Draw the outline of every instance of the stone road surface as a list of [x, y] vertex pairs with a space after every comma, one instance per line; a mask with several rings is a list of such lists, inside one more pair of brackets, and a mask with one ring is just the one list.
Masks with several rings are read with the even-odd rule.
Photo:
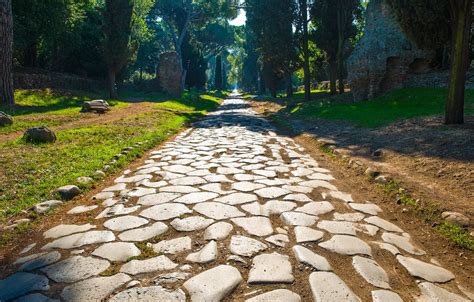
[[[363, 200], [353, 200], [350, 194], [338, 190], [329, 171], [323, 168], [290, 138], [277, 135], [269, 123], [252, 112], [241, 99], [227, 99], [218, 111], [210, 114], [151, 155], [142, 166], [133, 171], [125, 171], [114, 186], [105, 189], [95, 197], [102, 210], [94, 221], [86, 221], [81, 225], [59, 225], [43, 233], [47, 243], [28, 246], [13, 264], [18, 272], [0, 281], [0, 300], [35, 301], [99, 301], [247, 301], [251, 302], [332, 301], [469, 301], [470, 290], [457, 285], [454, 274], [442, 267], [410, 239], [410, 235], [396, 225], [384, 219], [382, 211], [377, 205]], [[99, 209], [92, 206], [74, 208], [70, 215]]]

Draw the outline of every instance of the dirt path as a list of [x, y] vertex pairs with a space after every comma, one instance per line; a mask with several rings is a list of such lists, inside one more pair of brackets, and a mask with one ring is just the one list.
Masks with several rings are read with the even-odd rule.
[[468, 261], [454, 266], [447, 255], [432, 243], [424, 244], [413, 225], [399, 216], [376, 205], [381, 198], [371, 192], [365, 192], [332, 167], [323, 155], [312, 149], [305, 149], [300, 142], [281, 134], [265, 120], [254, 114], [242, 99], [228, 99], [220, 109], [150, 154], [141, 166], [132, 166], [114, 181], [113, 186], [104, 189], [95, 196], [94, 208], [74, 207], [69, 214], [60, 214], [16, 250], [9, 253], [4, 262], [5, 271], [0, 282], [0, 300], [9, 300], [22, 296], [27, 300], [39, 295], [71, 301], [134, 301], [138, 299], [150, 301], [322, 301], [410, 301], [420, 298], [432, 301], [467, 301], [472, 291], [473, 266]]

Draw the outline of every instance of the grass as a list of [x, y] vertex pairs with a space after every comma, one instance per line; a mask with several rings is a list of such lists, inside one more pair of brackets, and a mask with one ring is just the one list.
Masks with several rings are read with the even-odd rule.
[[[285, 100], [288, 106], [283, 113], [287, 114], [296, 118], [305, 119], [312, 119], [319, 118], [323, 119], [347, 121], [357, 126], [362, 127], [374, 128], [384, 126], [405, 119], [438, 115], [444, 114], [444, 112], [447, 90], [439, 88], [408, 88], [390, 92], [382, 96], [369, 101], [363, 101], [355, 103], [349, 103], [333, 102], [330, 98], [326, 98], [327, 92], [317, 92], [314, 94], [324, 93], [319, 99], [306, 103], [302, 102], [302, 96], [298, 94], [293, 98]], [[474, 90], [467, 90], [465, 100], [466, 114], [474, 114]]]
[[[120, 157], [112, 166], [110, 173], [124, 166], [181, 129], [185, 123], [217, 107], [221, 99], [205, 95], [201, 97], [199, 94], [186, 94], [180, 99], [171, 99], [156, 105], [160, 110], [156, 109], [149, 112], [129, 116], [125, 119], [104, 124], [90, 125], [85, 125], [75, 128], [55, 132], [58, 139], [56, 143], [36, 145], [27, 144], [20, 139], [0, 143], [0, 201], [0, 222], [16, 215], [41, 201], [58, 198], [54, 192], [56, 188], [69, 184], [75, 184], [77, 176], [90, 176], [97, 170], [102, 170], [105, 164], [109, 164], [115, 155], [121, 153], [122, 149], [132, 146], [138, 142], [147, 142], [129, 153]], [[50, 104], [55, 102], [55, 98], [43, 103], [43, 107], [57, 108]]]

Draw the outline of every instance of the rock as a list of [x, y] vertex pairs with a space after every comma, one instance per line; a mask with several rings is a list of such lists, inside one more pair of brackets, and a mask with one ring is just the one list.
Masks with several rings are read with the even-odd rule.
[[78, 186], [72, 185], [68, 185], [60, 187], [56, 190], [59, 194], [63, 200], [70, 200], [72, 199], [81, 193], [81, 191]]
[[292, 269], [291, 264], [288, 256], [275, 253], [270, 254], [264, 254], [254, 257], [252, 267], [249, 273], [248, 284], [257, 284], [290, 283], [294, 282], [294, 277], [292, 274]]
[[219, 194], [211, 192], [193, 192], [195, 193], [190, 193], [176, 199], [176, 200], [173, 201], [177, 203], [190, 204], [195, 204], [200, 203], [200, 204], [211, 199], [213, 199], [219, 196]]
[[372, 178], [373, 178], [377, 177], [380, 173], [380, 172], [370, 167], [365, 170], [364, 174]]
[[315, 269], [319, 271], [332, 271], [332, 268], [328, 261], [323, 257], [302, 246], [297, 245], [292, 248], [296, 258], [299, 262], [310, 266]]
[[133, 301], [159, 301], [186, 302], [186, 295], [182, 290], [178, 289], [174, 291], [169, 290], [164, 288], [160, 286], [152, 286], [150, 287], [137, 287], [128, 289], [119, 293], [115, 295], [108, 301], [112, 302]]
[[321, 215], [332, 212], [334, 210], [334, 206], [330, 203], [326, 201], [322, 201], [324, 202], [310, 202], [301, 207], [295, 209], [295, 211], [300, 212], [311, 215]]
[[81, 185], [87, 185], [93, 182], [94, 180], [94, 179], [90, 177], [86, 177], [82, 176], [83, 177], [78, 177], [76, 180], [77, 183]]
[[104, 100], [93, 100], [91, 101], [87, 101], [83, 102], [81, 112], [89, 112], [104, 113], [108, 111], [110, 111], [110, 107], [108, 103]]
[[140, 213], [140, 217], [141, 216], [159, 221], [169, 220], [192, 212], [189, 208], [182, 204], [170, 203], [165, 203], [167, 204], [162, 204], [154, 206], [150, 208], [146, 209]]
[[466, 302], [471, 301], [464, 298], [445, 289], [431, 283], [427, 282], [423, 282], [419, 284], [422, 295], [421, 299], [418, 301], [439, 301], [462, 302]]
[[450, 212], [446, 211], [441, 214], [442, 215], [440, 216], [448, 222], [453, 224], [458, 225], [462, 227], [466, 227], [470, 226], [470, 219], [466, 216], [460, 213], [456, 212]]
[[105, 227], [113, 231], [123, 231], [140, 227], [148, 223], [148, 220], [146, 219], [135, 216], [122, 216], [120, 217], [119, 217], [108, 220], [104, 223], [104, 227]]
[[378, 206], [374, 204], [368, 203], [349, 203], [349, 206], [356, 210], [367, 214], [374, 215], [378, 215], [378, 213], [382, 212], [382, 209]]
[[125, 274], [121, 273], [108, 277], [99, 277], [90, 279], [83, 281], [78, 282], [72, 285], [65, 287], [61, 293], [61, 297], [66, 301], [76, 302], [89, 301], [104, 301], [113, 291], [122, 286], [131, 280], [131, 278]]
[[250, 204], [246, 204], [241, 206], [244, 210], [250, 213], [255, 216], [265, 216], [278, 215], [284, 212], [290, 211], [296, 207], [296, 203], [285, 201], [271, 200], [262, 205], [258, 201]]
[[215, 260], [216, 260], [218, 251], [217, 250], [217, 245], [215, 241], [211, 241], [199, 251], [198, 252], [189, 254], [186, 258], [186, 261], [188, 261], [196, 263], [209, 263]]
[[24, 254], [32, 250], [37, 244], [36, 242], [34, 243], [32, 243], [27, 246], [23, 249], [21, 250], [19, 254], [22, 255], [20, 254]]
[[85, 279], [99, 274], [107, 269], [111, 264], [107, 261], [94, 258], [90, 257], [74, 256], [57, 263], [41, 269], [49, 278], [56, 282], [66, 282], [70, 283]]
[[245, 300], [245, 302], [299, 302], [301, 301], [301, 297], [297, 294], [289, 290], [285, 289], [277, 289], [254, 297], [249, 299]]
[[137, 203], [140, 205], [149, 206], [158, 205], [162, 204], [167, 203], [181, 196], [181, 195], [182, 194], [165, 192], [166, 193], [161, 193], [146, 195], [142, 197], [139, 198]]
[[92, 255], [103, 258], [107, 259], [114, 262], [123, 262], [129, 259], [129, 258], [139, 256], [141, 252], [135, 245], [131, 243], [117, 242], [107, 243], [95, 249]]
[[217, 202], [204, 202], [198, 204], [194, 206], [193, 210], [201, 214], [213, 219], [220, 220], [231, 218], [240, 217], [245, 216], [245, 214], [233, 206], [224, 204]]
[[42, 214], [53, 208], [57, 207], [63, 204], [63, 202], [58, 200], [51, 200], [43, 202], [37, 204], [33, 207], [33, 211], [39, 214]]
[[184, 251], [191, 250], [192, 246], [191, 248], [192, 241], [190, 237], [186, 236], [187, 237], [181, 237], [173, 239], [160, 241], [159, 243], [153, 245], [153, 247], [154, 251], [158, 253], [171, 254], [176, 254]]
[[373, 302], [404, 302], [398, 294], [388, 290], [376, 290], [371, 292], [372, 296]]
[[0, 111], [0, 127], [3, 127], [8, 126], [13, 124], [13, 118], [9, 115], [5, 113]]
[[277, 246], [281, 247], [285, 247], [288, 242], [289, 244], [289, 239], [287, 235], [282, 234], [278, 234], [266, 238], [265, 240]]
[[241, 256], [250, 257], [268, 248], [266, 244], [260, 242], [260, 241], [244, 236], [236, 235], [231, 237], [229, 249], [232, 254]]
[[352, 263], [356, 271], [369, 283], [377, 287], [386, 289], [390, 288], [388, 275], [374, 260], [358, 256], [354, 256]]
[[87, 245], [107, 242], [114, 241], [115, 237], [113, 233], [109, 231], [90, 231], [88, 232], [75, 234], [60, 238], [42, 247], [42, 250], [55, 249], [55, 248], [64, 249], [72, 249], [81, 247]]
[[387, 221], [377, 216], [372, 216], [365, 219], [363, 220], [366, 221], [366, 222], [381, 228], [387, 231], [392, 232], [396, 232], [403, 233], [404, 231], [400, 228], [394, 224]]
[[320, 231], [312, 229], [312, 228], [301, 226], [296, 226], [294, 229], [296, 240], [297, 243], [312, 242], [316, 242], [322, 239], [324, 235], [324, 233]]
[[232, 291], [239, 285], [242, 280], [240, 272], [234, 267], [227, 265], [221, 265], [203, 272], [193, 277], [184, 283], [184, 286], [190, 295], [193, 302], [215, 302], [220, 301], [224, 298], [229, 296]]
[[438, 266], [427, 263], [416, 259], [399, 255], [396, 257], [400, 264], [404, 266], [412, 276], [421, 278], [431, 282], [438, 282], [442, 283], [447, 282], [451, 280], [455, 277], [451, 272], [445, 269]]
[[360, 221], [365, 218], [365, 215], [361, 213], [343, 213], [345, 214], [338, 213], [334, 213], [334, 219], [338, 221], [356, 222]]
[[311, 290], [313, 294], [313, 299], [316, 301], [336, 301], [355, 302], [359, 302], [361, 301], [343, 281], [335, 274], [331, 272], [315, 272], [310, 275], [309, 280]]
[[292, 212], [285, 212], [280, 215], [280, 218], [284, 223], [288, 225], [299, 226], [310, 226], [315, 224], [318, 219], [318, 217], [310, 215], [304, 213]]
[[208, 227], [205, 231], [203, 237], [204, 240], [222, 240], [227, 238], [231, 232], [232, 232], [233, 228], [232, 224], [225, 222], [218, 222]]
[[371, 249], [369, 245], [360, 239], [352, 236], [344, 235], [334, 235], [330, 240], [320, 243], [319, 246], [331, 251], [341, 254], [346, 255], [356, 255], [358, 254], [371, 256]]
[[292, 193], [288, 190], [276, 187], [269, 187], [265, 188], [259, 189], [254, 192], [255, 193], [259, 196], [263, 198], [272, 198], [270, 199], [281, 197], [279, 196], [290, 194], [288, 193]]
[[378, 246], [382, 249], [388, 251], [394, 255], [395, 256], [400, 254], [400, 251], [396, 247], [391, 244], [387, 243], [377, 242], [373, 241], [372, 243], [376, 244]]
[[99, 207], [96, 205], [92, 205], [90, 206], [79, 206], [75, 207], [67, 212], [67, 214], [72, 215], [84, 213], [89, 212], [94, 210]]
[[172, 261], [167, 257], [163, 255], [145, 260], [133, 260], [125, 264], [121, 267], [120, 272], [132, 275], [135, 275], [160, 271], [166, 270], [170, 270], [175, 268], [179, 265]]
[[127, 241], [140, 242], [148, 240], [152, 238], [160, 235], [168, 231], [168, 226], [161, 222], [157, 222], [153, 224], [153, 225], [137, 229], [129, 230], [122, 233], [117, 236], [123, 241]]
[[410, 241], [410, 239], [403, 236], [402, 236], [386, 232], [382, 234], [382, 239], [386, 242], [391, 244], [412, 254], [417, 255], [422, 255], [426, 254], [424, 251], [414, 246]]
[[383, 155], [383, 149], [379, 149], [375, 150], [373, 153], [372, 151], [372, 156], [375, 157], [382, 157]]
[[191, 275], [190, 273], [182, 272], [174, 272], [170, 273], [167, 273], [159, 275], [154, 281], [154, 283], [158, 285], [161, 284], [171, 284], [188, 279]]
[[356, 230], [354, 225], [352, 222], [342, 221], [334, 221], [322, 220], [324, 221], [320, 221], [317, 225], [318, 228], [328, 231], [329, 233], [336, 234], [356, 235]]
[[56, 141], [56, 136], [54, 132], [48, 128], [44, 126], [40, 126], [42, 127], [35, 127], [27, 129], [23, 136], [23, 139], [28, 143], [52, 143]]
[[374, 181], [379, 184], [386, 184], [390, 182], [390, 177], [386, 175], [380, 175], [376, 177], [375, 177]]
[[38, 293], [33, 293], [35, 294], [30, 294], [19, 298], [14, 300], [16, 302], [60, 302], [60, 300], [54, 299], [52, 299], [42, 294]]
[[170, 224], [172, 225], [174, 229], [180, 232], [189, 232], [201, 230], [205, 228], [206, 228], [213, 223], [214, 223], [214, 219], [207, 219], [203, 217], [199, 216], [191, 216], [193, 217], [188, 217], [183, 219], [177, 218], [173, 220]]
[[19, 272], [12, 275], [7, 278], [0, 281], [0, 301], [6, 301], [23, 295], [33, 291], [45, 291], [50, 289], [48, 278], [43, 276], [30, 273]]
[[56, 251], [54, 251], [40, 256], [23, 264], [18, 270], [21, 271], [32, 271], [56, 262], [61, 258], [61, 254]]
[[105, 172], [101, 171], [102, 170], [98, 170], [96, 171], [92, 174], [92, 178], [97, 179], [101, 179], [105, 177], [106, 176]]
[[265, 236], [273, 234], [273, 228], [271, 223], [269, 219], [265, 217], [246, 217], [242, 218], [238, 218], [230, 219], [233, 223], [242, 228], [248, 233], [252, 235], [259, 236]]

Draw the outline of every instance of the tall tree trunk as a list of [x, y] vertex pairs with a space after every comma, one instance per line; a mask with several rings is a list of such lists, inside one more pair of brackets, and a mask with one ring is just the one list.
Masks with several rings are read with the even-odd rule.
[[266, 93], [266, 87], [264, 78], [263, 73], [263, 71], [260, 71], [259, 74], [259, 82], [258, 80], [259, 85], [258, 90], [259, 88], [259, 93], [262, 95]]
[[290, 75], [292, 74], [288, 75], [286, 80], [287, 82], [287, 97], [289, 98], [293, 96], [293, 90], [292, 79], [292, 75]]
[[217, 55], [216, 57], [215, 76], [215, 89], [219, 91], [223, 90], [223, 80], [222, 61], [222, 57], [221, 55]]
[[308, 42], [309, 44], [308, 29], [308, 13], [307, 0], [300, 0], [301, 17], [303, 22], [303, 59], [304, 57], [303, 63], [304, 79], [305, 101], [311, 101], [311, 91], [310, 68], [310, 60], [309, 47]]
[[464, 100], [466, 76], [467, 69], [469, 65], [469, 50], [470, 34], [472, 14], [472, 4], [471, 0], [450, 0], [450, 12], [452, 27], [452, 48], [451, 58], [452, 58], [449, 83], [447, 102], [446, 107], [445, 124], [462, 124], [464, 121]]
[[336, 60], [332, 59], [331, 58], [329, 62], [329, 66], [330, 72], [329, 70], [330, 82], [330, 93], [332, 94], [336, 94], [337, 92], [336, 82], [337, 80], [337, 64]]
[[339, 93], [344, 93], [344, 36], [344, 4], [339, 0], [337, 7], [337, 19], [338, 37], [337, 60], [337, 71], [339, 83]]
[[114, 70], [113, 69], [109, 69], [108, 74], [108, 81], [109, 97], [112, 99], [117, 99], [118, 97], [116, 87], [116, 74]]
[[11, 0], [0, 0], [0, 104], [5, 104], [10, 106], [14, 105], [14, 92], [13, 88], [12, 65], [13, 55], [12, 57], [13, 35], [13, 25], [11, 5]]

